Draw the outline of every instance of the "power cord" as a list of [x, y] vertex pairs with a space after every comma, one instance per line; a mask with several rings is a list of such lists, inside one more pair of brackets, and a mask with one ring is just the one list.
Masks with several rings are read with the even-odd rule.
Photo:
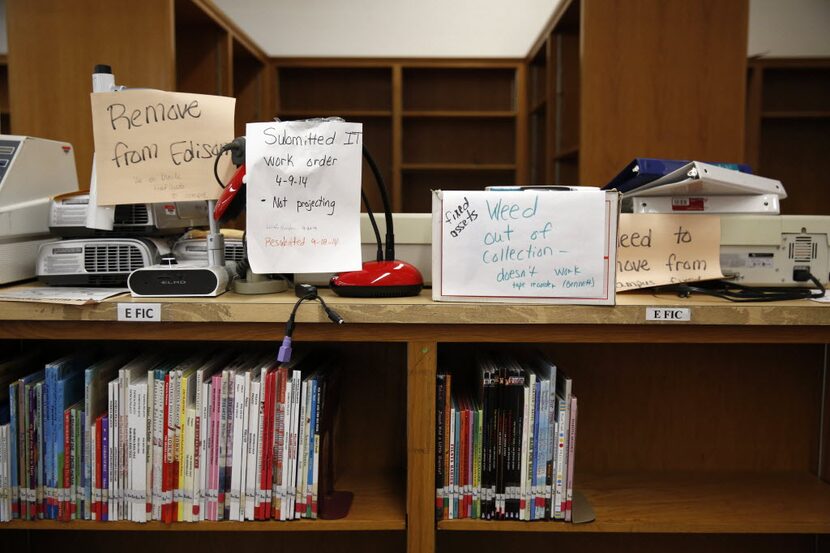
[[285, 334], [278, 352], [277, 360], [281, 363], [290, 361], [292, 353], [292, 337], [295, 326], [295, 320], [296, 314], [301, 304], [306, 301], [319, 301], [329, 319], [336, 324], [343, 324], [345, 321], [336, 311], [328, 306], [323, 298], [318, 295], [316, 287], [308, 284], [297, 284], [295, 287], [295, 295], [299, 298], [295, 304], [286, 324]]
[[766, 302], [821, 298], [825, 296], [825, 288], [817, 278], [805, 269], [799, 269], [794, 272], [794, 280], [801, 282], [811, 281], [817, 290], [810, 288], [758, 287], [747, 286], [722, 280], [711, 281], [692, 284], [688, 283], [657, 287], [658, 292], [676, 293], [680, 297], [686, 298], [694, 293], [707, 295], [738, 303], [745, 302]]
[[220, 150], [215, 156], [213, 168], [214, 177], [222, 189], [226, 189], [226, 184], [223, 182], [218, 173], [218, 163], [224, 153], [230, 151], [231, 153], [232, 163], [238, 167], [245, 163], [245, 138], [243, 135], [242, 137], [238, 137], [229, 143], [223, 145]]

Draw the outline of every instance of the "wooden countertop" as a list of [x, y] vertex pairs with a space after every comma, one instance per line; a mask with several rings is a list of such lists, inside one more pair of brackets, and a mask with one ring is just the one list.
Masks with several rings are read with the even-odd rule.
[[[679, 298], [668, 294], [636, 293], [617, 294], [617, 306], [595, 306], [432, 302], [431, 291], [425, 290], [417, 297], [366, 299], [336, 297], [330, 290], [322, 290], [321, 295], [349, 323], [372, 324], [487, 325], [528, 325], [547, 324], [570, 325], [651, 325], [830, 326], [830, 306], [809, 300], [763, 303], [735, 303], [707, 297]], [[162, 307], [162, 321], [184, 323], [224, 322], [245, 323], [277, 323], [286, 321], [296, 300], [291, 292], [258, 296], [247, 296], [229, 292], [216, 298], [168, 298], [138, 299], [123, 295], [92, 305], [81, 306], [5, 301], [0, 302], [0, 321], [117, 321], [117, 303], [160, 303]], [[646, 322], [647, 307], [677, 307], [690, 309], [691, 320], [687, 322]], [[327, 318], [318, 303], [302, 305], [297, 315], [298, 323], [328, 323]]]

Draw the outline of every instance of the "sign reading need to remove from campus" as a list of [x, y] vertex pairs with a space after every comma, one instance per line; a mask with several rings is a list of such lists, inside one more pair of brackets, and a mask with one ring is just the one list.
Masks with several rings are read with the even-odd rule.
[[246, 130], [247, 210], [247, 251], [254, 273], [314, 273], [359, 270], [361, 266], [360, 203], [362, 157], [362, 124], [331, 120], [319, 119], [302, 121], [249, 123]]
[[527, 303], [615, 304], [615, 248], [618, 208], [618, 193], [597, 190], [526, 190], [519, 191], [435, 191], [433, 197], [433, 299], [448, 301], [485, 301]]
[[[221, 190], [213, 175], [214, 160], [221, 147], [234, 138], [235, 98], [144, 89], [135, 89], [116, 92], [92, 93], [91, 98], [95, 152], [96, 193], [98, 205], [109, 205], [152, 202], [187, 201], [217, 199]], [[227, 155], [220, 160], [219, 174], [226, 182], [234, 170]]]

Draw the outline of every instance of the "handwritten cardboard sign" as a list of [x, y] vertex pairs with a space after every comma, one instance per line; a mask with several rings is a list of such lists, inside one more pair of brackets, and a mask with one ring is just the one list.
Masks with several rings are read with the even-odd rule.
[[616, 290], [622, 291], [683, 282], [723, 278], [720, 266], [720, 220], [718, 216], [700, 215], [635, 214], [620, 214], [616, 268]]
[[494, 301], [536, 303], [614, 304], [614, 242], [616, 235], [618, 196], [616, 191], [585, 190], [581, 191], [436, 191], [433, 197], [433, 299], [451, 301]]
[[247, 208], [247, 250], [252, 269], [256, 273], [315, 273], [357, 270], [361, 268], [360, 201], [362, 159], [362, 124], [327, 120], [248, 123], [246, 130]]
[[[217, 199], [221, 191], [213, 174], [214, 159], [221, 146], [234, 138], [234, 98], [143, 89], [91, 94], [91, 101], [95, 149], [96, 197], [98, 205]], [[227, 181], [233, 169], [228, 156], [223, 156], [219, 166], [219, 176]]]

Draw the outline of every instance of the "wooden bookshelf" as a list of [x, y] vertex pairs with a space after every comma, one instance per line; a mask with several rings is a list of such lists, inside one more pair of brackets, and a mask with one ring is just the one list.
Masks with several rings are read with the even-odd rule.
[[[670, 3], [654, 0], [639, 0], [633, 5], [623, 0], [575, 0], [561, 2], [525, 59], [528, 103], [533, 107], [527, 129], [532, 180], [537, 183], [603, 186], [634, 157], [722, 160], [736, 162], [743, 161], [745, 84], [748, 2], [743, 0], [726, 5], [716, 0]], [[665, 21], [684, 22], [679, 30]], [[570, 154], [574, 148], [579, 150], [578, 158]], [[700, 83], [718, 83], [712, 87]]]
[[812, 475], [799, 473], [763, 474], [657, 474], [579, 475], [579, 488], [596, 512], [596, 522], [573, 524], [558, 522], [486, 521], [465, 519], [438, 521], [437, 528], [442, 531], [469, 531], [631, 533], [685, 533], [725, 534], [740, 533], [767, 534], [817, 534], [830, 533], [830, 499], [826, 484]]
[[756, 173], [782, 181], [788, 196], [781, 203], [781, 214], [828, 215], [830, 199], [821, 167], [830, 153], [830, 58], [757, 58], [749, 60], [747, 88], [746, 145], [746, 159]]
[[406, 529], [405, 493], [401, 475], [358, 475], [354, 477], [339, 478], [337, 488], [354, 492], [354, 500], [348, 515], [342, 519], [323, 520], [269, 521], [204, 521], [196, 523], [177, 523], [167, 524], [156, 521], [140, 524], [128, 521], [101, 522], [95, 521], [75, 521], [70, 523], [51, 520], [27, 521], [16, 520], [9, 523], [1, 523], [0, 529], [98, 531], [158, 531], [191, 532], [196, 531], [221, 532], [365, 532], [402, 531]]
[[9, 96], [8, 65], [7, 55], [3, 54], [0, 57], [0, 130], [4, 134], [11, 134], [11, 124]]
[[[430, 189], [482, 188], [492, 184], [512, 184], [526, 182], [524, 134], [525, 114], [524, 98], [516, 94], [523, 81], [517, 76], [524, 70], [517, 60], [423, 60], [275, 59], [277, 116], [285, 119], [338, 116], [365, 124], [364, 137], [383, 174], [390, 192], [394, 211], [430, 211]], [[364, 187], [373, 210], [380, 210], [381, 205], [369, 172], [364, 170]], [[455, 181], [459, 172], [466, 172], [462, 181]]]
[[[416, 297], [379, 299], [340, 298], [324, 290], [324, 298], [348, 321], [342, 326], [329, 324], [318, 305], [305, 305], [298, 311], [295, 344], [324, 343], [340, 352], [351, 378], [342, 393], [336, 488], [355, 492], [353, 510], [342, 520], [281, 522], [171, 524], [19, 522], [0, 525], [0, 534], [15, 543], [25, 531], [32, 546], [47, 546], [68, 532], [96, 530], [82, 535], [106, 548], [128, 533], [138, 549], [160, 530], [172, 539], [159, 550], [172, 550], [180, 536], [215, 535], [220, 542], [232, 531], [240, 545], [258, 543], [260, 534], [283, 533], [288, 543], [378, 551], [430, 552], [448, 547], [474, 547], [489, 551], [512, 544], [530, 548], [562, 539], [573, 551], [679, 549], [690, 543], [715, 551], [755, 551], [761, 535], [786, 551], [810, 551], [830, 533], [830, 470], [827, 414], [826, 344], [830, 342], [830, 309], [808, 300], [765, 304], [735, 304], [712, 298], [687, 298], [641, 293], [620, 294], [615, 307], [434, 303], [427, 291]], [[591, 504], [597, 519], [589, 523], [434, 520], [434, 404], [439, 355], [466, 356], [485, 345], [514, 349], [539, 348], [571, 374], [580, 402], [580, 424], [575, 487]], [[121, 297], [85, 307], [0, 302], [0, 339], [8, 341], [125, 340], [134, 344], [224, 342], [235, 345], [278, 342], [295, 299], [288, 294], [251, 297], [227, 293], [217, 298], [150, 300]], [[118, 302], [161, 303], [162, 323], [116, 323]], [[656, 323], [645, 321], [646, 307], [689, 307], [690, 323]], [[375, 408], [366, 409], [367, 398], [373, 398]]]
[[248, 118], [265, 119], [272, 117], [270, 79], [266, 76], [271, 67], [264, 53], [209, 0], [128, 0], [116, 3], [103, 0], [85, 0], [73, 3], [47, 0], [36, 3], [11, 1], [6, 9], [9, 26], [9, 110], [15, 114], [14, 133], [71, 142], [74, 148], [80, 187], [88, 188], [93, 152], [92, 124], [89, 109], [91, 71], [96, 64], [110, 64], [118, 85], [237, 96], [237, 134]]

